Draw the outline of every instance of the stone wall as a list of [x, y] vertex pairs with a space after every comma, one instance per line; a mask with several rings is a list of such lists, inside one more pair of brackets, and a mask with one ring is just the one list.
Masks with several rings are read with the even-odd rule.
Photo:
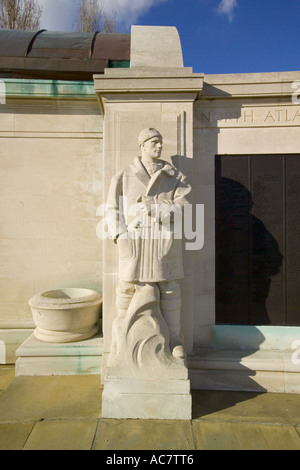
[[194, 105], [194, 154], [196, 178], [198, 182], [197, 188], [196, 201], [205, 205], [205, 242], [204, 247], [195, 259], [195, 271], [198, 281], [198, 288], [195, 299], [194, 338], [194, 350], [213, 345], [212, 326], [215, 322], [215, 155], [225, 155], [299, 154], [300, 120], [300, 103], [298, 95], [300, 72], [283, 72], [281, 73], [268, 73], [213, 75], [205, 75], [202, 96]]
[[102, 203], [102, 119], [92, 83], [60, 82], [25, 80], [5, 80], [5, 98], [0, 106], [0, 295], [0, 336], [7, 346], [6, 361], [13, 361], [14, 347], [24, 340], [34, 326], [28, 301], [34, 294], [61, 287], [82, 287], [91, 288], [101, 292], [102, 286], [102, 257], [101, 242], [96, 235], [97, 218], [96, 213], [98, 205]]
[[[36, 293], [60, 287], [87, 287], [102, 291], [102, 242], [96, 237], [96, 226], [100, 219], [96, 217], [97, 207], [104, 202], [103, 197], [110, 175], [103, 175], [102, 146], [103, 122], [93, 83], [81, 83], [22, 80], [6, 80], [0, 103], [0, 332], [0, 339], [6, 346], [6, 360], [12, 361], [15, 347], [22, 343], [34, 327], [27, 300]], [[188, 288], [184, 293], [193, 307], [186, 334], [190, 351], [213, 346], [213, 327], [215, 323], [215, 155], [266, 154], [284, 154], [299, 153], [300, 106], [294, 85], [300, 78], [299, 71], [286, 73], [229, 75], [205, 75], [203, 90], [194, 105], [194, 124], [193, 175], [196, 203], [205, 205], [205, 241], [203, 249], [195, 254], [191, 274], [192, 296]], [[166, 117], [162, 131], [166, 136], [165, 155], [174, 154], [172, 133], [178, 131], [178, 121], [169, 132], [166, 122], [173, 121]], [[129, 130], [135, 135], [142, 124], [127, 122], [127, 109], [120, 122], [127, 138]], [[116, 144], [118, 152], [108, 153], [107, 167], [113, 167], [119, 157], [119, 139]], [[129, 161], [137, 150], [121, 147]], [[106, 146], [114, 136], [112, 127], [107, 125]], [[149, 115], [146, 120], [156, 125], [161, 124]], [[179, 154], [181, 141], [175, 135]], [[117, 77], [109, 76], [108, 83], [113, 83]], [[172, 110], [167, 103], [161, 110]]]

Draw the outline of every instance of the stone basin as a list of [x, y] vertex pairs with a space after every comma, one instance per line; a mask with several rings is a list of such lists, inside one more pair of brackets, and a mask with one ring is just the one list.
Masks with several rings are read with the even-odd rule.
[[36, 327], [33, 335], [39, 340], [52, 343], [65, 343], [81, 341], [96, 335], [99, 329], [98, 321], [101, 313], [102, 297], [98, 292], [89, 289], [77, 288], [65, 288], [44, 292], [36, 295], [29, 300], [29, 302]]

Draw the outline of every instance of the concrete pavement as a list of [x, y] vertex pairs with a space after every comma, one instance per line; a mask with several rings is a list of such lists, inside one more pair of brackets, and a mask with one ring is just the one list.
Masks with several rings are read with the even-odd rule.
[[14, 377], [14, 366], [0, 366], [0, 450], [150, 450], [161, 451], [226, 450], [300, 450], [300, 395], [263, 393], [210, 391], [193, 391], [193, 421], [127, 420], [101, 419], [101, 399], [102, 389], [99, 375], [79, 376], [23, 377]]

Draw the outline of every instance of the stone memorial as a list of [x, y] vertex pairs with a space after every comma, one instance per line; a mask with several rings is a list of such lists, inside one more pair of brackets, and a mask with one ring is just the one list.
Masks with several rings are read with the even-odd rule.
[[[130, 34], [75, 34], [47, 32], [0, 31], [2, 50], [0, 57], [1, 185], [2, 238], [1, 242], [0, 363], [16, 364], [16, 376], [98, 374], [104, 386], [103, 412], [106, 417], [149, 417], [184, 418], [190, 416], [189, 386], [195, 390], [240, 390], [260, 392], [300, 393], [299, 368], [299, 309], [300, 305], [299, 234], [300, 163], [298, 138], [300, 130], [300, 71], [245, 74], [197, 74], [184, 62], [179, 34], [175, 27], [132, 25]], [[178, 271], [178, 245], [165, 238], [159, 239], [160, 227], [167, 235], [169, 220], [160, 220], [161, 214], [151, 210], [159, 181], [173, 181], [164, 170], [174, 167], [186, 176], [193, 190], [191, 205], [184, 205], [183, 277], [174, 271], [169, 280], [150, 282], [149, 274], [159, 272], [161, 265], [148, 262], [170, 249], [173, 269]], [[138, 189], [130, 215], [134, 220], [140, 214], [140, 227], [129, 226], [129, 241], [121, 230], [115, 244], [108, 236], [96, 238], [105, 223], [104, 210], [112, 180], [121, 168], [132, 169], [132, 187]], [[157, 128], [163, 136], [163, 157], [167, 162], [151, 177], [151, 168], [139, 161], [137, 140], [141, 129]], [[82, 292], [65, 292], [66, 288], [94, 289], [102, 295], [101, 327], [96, 335], [96, 319], [90, 322], [81, 308]], [[129, 270], [138, 269], [128, 255], [143, 253], [143, 277], [133, 281], [120, 277], [119, 263]], [[39, 292], [44, 293], [33, 301], [37, 306], [34, 319], [27, 301]], [[43, 49], [45, 56], [34, 59], [42, 43], [55, 45], [53, 49]], [[61, 59], [67, 44], [75, 46], [67, 51], [69, 60]], [[153, 224], [153, 244], [146, 236]], [[180, 303], [182, 321], [178, 325]], [[61, 303], [68, 313], [57, 308]], [[147, 227], [147, 220], [156, 222]]]
[[117, 315], [112, 325], [112, 344], [106, 368], [103, 398], [103, 417], [159, 418], [191, 419], [191, 397], [181, 327], [181, 298], [180, 281], [184, 277], [182, 258], [182, 239], [178, 236], [182, 222], [183, 206], [187, 204], [191, 188], [184, 175], [171, 164], [160, 159], [163, 143], [163, 136], [155, 128], [148, 128], [141, 131], [138, 138], [141, 156], [135, 158], [131, 165], [121, 170], [113, 177], [110, 185], [107, 203], [107, 222], [111, 237], [118, 246], [119, 258], [118, 282], [116, 292]]

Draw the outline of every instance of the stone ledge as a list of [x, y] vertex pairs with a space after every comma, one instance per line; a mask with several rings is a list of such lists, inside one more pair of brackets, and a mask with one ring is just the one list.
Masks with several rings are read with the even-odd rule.
[[17, 356], [27, 357], [50, 356], [98, 356], [103, 354], [103, 339], [102, 334], [98, 333], [97, 335], [89, 339], [83, 341], [67, 343], [49, 343], [36, 339], [33, 334], [20, 346], [16, 352]]
[[282, 72], [260, 73], [230, 74], [205, 75], [205, 82], [203, 88], [203, 99], [224, 98], [271, 97], [291, 97], [295, 90], [292, 87], [293, 82], [299, 80], [300, 74], [298, 70], [294, 72]]
[[[188, 357], [188, 364], [191, 389], [208, 390], [228, 390], [300, 394], [300, 364], [294, 364], [292, 358], [294, 350], [241, 350], [207, 349], [198, 349], [195, 354]], [[101, 334], [83, 342], [64, 344], [53, 344], [39, 341], [32, 334], [17, 350], [18, 359], [16, 363], [16, 376], [84, 375], [101, 374], [101, 369], [103, 350], [103, 339]]]
[[102, 361], [103, 347], [103, 339], [101, 333], [91, 338], [83, 341], [63, 344], [64, 343], [48, 343], [38, 340], [32, 334], [18, 349], [16, 353], [18, 357], [15, 368], [16, 376], [40, 376], [63, 375], [81, 375], [100, 374]]
[[27, 338], [31, 336], [34, 329], [32, 328], [26, 328], [20, 329], [14, 328], [6, 329], [0, 329], [0, 364], [14, 364], [16, 360], [16, 351], [20, 346]]
[[255, 351], [251, 350], [206, 349], [207, 348], [198, 350], [196, 354], [189, 356], [188, 361], [189, 368], [193, 369], [196, 368], [225, 370], [229, 368], [233, 370], [245, 370], [245, 368], [254, 371], [277, 371], [300, 372], [300, 364], [297, 365], [293, 363], [292, 358], [294, 350], [259, 350]]
[[26, 376], [28, 377], [33, 376], [67, 376], [71, 375], [75, 376], [84, 375], [101, 375], [102, 356], [73, 356], [59, 357], [57, 356], [53, 357], [30, 357], [20, 358], [16, 361], [15, 370], [15, 377]]
[[199, 349], [195, 355], [189, 356], [188, 362], [191, 384], [191, 389], [214, 390], [228, 390], [285, 393], [293, 393], [300, 394], [300, 364], [294, 364], [292, 360], [293, 350], [260, 350], [256, 351], [211, 349]]
[[6, 96], [9, 98], [32, 98], [36, 99], [41, 98], [47, 98], [60, 99], [65, 98], [80, 99], [91, 99], [95, 100], [95, 92], [93, 82], [87, 81], [74, 81], [52, 80], [30, 79], [13, 79], [3, 78], [6, 88]]

